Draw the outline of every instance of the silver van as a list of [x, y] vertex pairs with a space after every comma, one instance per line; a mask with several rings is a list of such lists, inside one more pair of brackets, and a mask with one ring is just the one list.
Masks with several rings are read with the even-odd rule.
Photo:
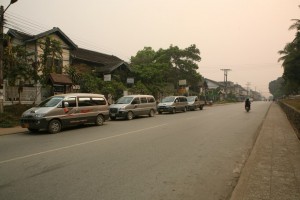
[[129, 120], [130, 120], [137, 116], [142, 115], [148, 115], [151, 117], [155, 116], [156, 110], [156, 102], [155, 98], [151, 95], [126, 95], [128, 96], [124, 96], [117, 100], [115, 104], [110, 105], [109, 113], [111, 121], [112, 120], [114, 120], [119, 117], [121, 118], [125, 118]]
[[35, 107], [29, 109], [23, 113], [20, 119], [20, 123], [23, 128], [28, 128], [28, 130], [32, 132], [36, 132], [40, 130], [46, 130], [51, 133], [58, 133], [61, 129], [65, 127], [83, 124], [88, 123], [94, 123], [99, 126], [103, 125], [104, 121], [109, 119], [109, 107], [107, 101], [103, 95], [99, 94], [77, 93], [71, 93], [67, 94], [62, 94], [53, 96], [45, 100]]
[[157, 106], [158, 113], [161, 114], [164, 112], [173, 113], [173, 114], [177, 112], [178, 111], [186, 112], [188, 108], [188, 104], [187, 99], [185, 96], [168, 96], [164, 98], [163, 98], [161, 102]]

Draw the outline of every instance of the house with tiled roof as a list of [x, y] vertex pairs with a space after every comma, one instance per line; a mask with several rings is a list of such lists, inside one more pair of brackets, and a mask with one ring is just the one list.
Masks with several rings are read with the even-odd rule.
[[10, 36], [11, 43], [14, 45], [24, 45], [26, 48], [27, 52], [35, 54], [34, 55], [34, 62], [38, 61], [38, 56], [43, 52], [40, 46], [39, 41], [40, 40], [49, 37], [56, 40], [60, 42], [63, 52], [62, 51], [63, 59], [62, 57], [63, 63], [61, 63], [62, 66], [66, 66], [70, 64], [69, 62], [70, 60], [70, 54], [71, 50], [78, 48], [76, 44], [58, 28], [56, 26], [52, 29], [36, 35], [31, 35], [21, 32], [17, 30], [11, 29], [8, 30], [7, 35]]
[[[25, 46], [26, 50], [31, 56], [33, 63], [39, 61], [39, 56], [43, 53], [39, 41], [49, 36], [52, 39], [60, 42], [62, 49], [62, 58], [60, 62], [55, 62], [55, 73], [51, 73], [48, 79], [48, 83], [53, 89], [49, 92], [43, 92], [43, 90], [37, 91], [37, 88], [41, 88], [40, 84], [36, 85], [32, 83], [26, 83], [23, 91], [21, 95], [21, 101], [34, 101], [38, 102], [43, 99], [54, 94], [72, 92], [74, 87], [71, 79], [65, 73], [64, 66], [73, 66], [80, 72], [81, 69], [86, 72], [94, 73], [102, 79], [104, 75], [116, 73], [121, 73], [122, 81], [126, 81], [127, 76], [132, 71], [128, 64], [121, 59], [115, 56], [80, 48], [62, 31], [59, 28], [55, 27], [54, 28], [36, 35], [32, 35], [13, 29], [9, 29], [7, 33], [10, 39], [10, 43], [13, 45], [21, 45]], [[6, 93], [4, 96], [5, 101], [10, 101], [18, 98], [18, 87], [12, 87], [6, 84]], [[32, 94], [40, 94], [40, 97], [34, 98]]]
[[[60, 45], [62, 49], [62, 59], [53, 59], [55, 71], [56, 73], [49, 74], [49, 80], [48, 84], [53, 87], [49, 90], [51, 91], [42, 90], [40, 85], [33, 82], [29, 80], [25, 81], [23, 80], [19, 80], [20, 82], [22, 81], [25, 87], [20, 97], [21, 101], [36, 101], [38, 102], [50, 95], [57, 93], [66, 93], [71, 91], [72, 85], [69, 80], [71, 80], [64, 73], [64, 66], [70, 66], [71, 50], [78, 48], [76, 44], [65, 34], [59, 28], [55, 27], [53, 29], [34, 35], [29, 34], [13, 29], [9, 29], [7, 33], [9, 37], [9, 44], [13, 46], [19, 45], [24, 46], [27, 52], [31, 56], [27, 57], [31, 60], [33, 66], [39, 64], [40, 55], [44, 54], [43, 53], [43, 49], [41, 47], [40, 42], [48, 37], [55, 41], [59, 41]], [[18, 82], [15, 86], [4, 85], [7, 89], [5, 93], [5, 100], [9, 100], [18, 98]], [[33, 98], [33, 94], [37, 94], [37, 96]], [[41, 73], [40, 71], [36, 72], [40, 75]], [[59, 83], [55, 81], [59, 79]]]
[[117, 72], [122, 74], [123, 82], [125, 82], [127, 77], [128, 77], [131, 72], [132, 71], [130, 67], [126, 62], [115, 56], [97, 52], [81, 48], [77, 48], [77, 49], [71, 51], [71, 58], [72, 66], [75, 66], [80, 72], [80, 69], [85, 68], [85, 70], [91, 71], [97, 75], [99, 77], [103, 79], [104, 75], [110, 74], [117, 73]]

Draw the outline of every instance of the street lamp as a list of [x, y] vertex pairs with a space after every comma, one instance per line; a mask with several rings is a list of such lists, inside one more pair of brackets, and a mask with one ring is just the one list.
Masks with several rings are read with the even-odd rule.
[[4, 90], [3, 69], [3, 49], [4, 51], [3, 45], [3, 41], [4, 39], [3, 34], [4, 36], [3, 32], [4, 18], [4, 14], [6, 11], [10, 6], [12, 4], [18, 1], [16, 0], [11, 0], [9, 5], [7, 6], [5, 10], [4, 9], [4, 8], [1, 4], [0, 11], [0, 113], [3, 113], [4, 109], [3, 110], [4, 96]]

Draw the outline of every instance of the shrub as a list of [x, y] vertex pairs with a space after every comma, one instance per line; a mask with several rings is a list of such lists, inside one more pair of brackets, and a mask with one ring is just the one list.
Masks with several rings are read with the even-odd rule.
[[2, 113], [0, 113], [0, 126], [1, 128], [5, 128], [17, 126], [19, 125], [19, 120], [23, 112], [28, 109], [32, 107], [32, 105], [28, 105], [16, 104], [14, 105], [4, 106], [4, 112]]

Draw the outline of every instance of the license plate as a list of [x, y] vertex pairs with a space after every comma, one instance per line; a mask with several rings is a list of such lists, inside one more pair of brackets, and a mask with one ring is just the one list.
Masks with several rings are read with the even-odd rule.
[[113, 117], [116, 115], [113, 113], [110, 115]]

